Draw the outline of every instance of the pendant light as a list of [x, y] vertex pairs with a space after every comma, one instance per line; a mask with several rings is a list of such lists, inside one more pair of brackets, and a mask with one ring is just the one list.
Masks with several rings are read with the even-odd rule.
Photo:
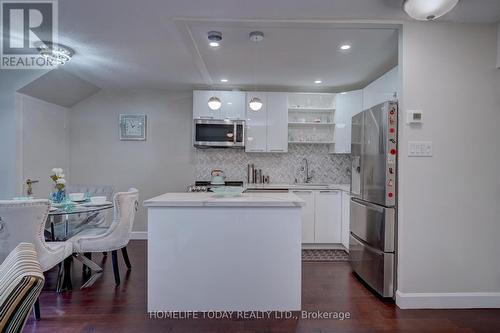
[[[259, 111], [261, 110], [263, 106], [263, 102], [260, 98], [256, 97], [253, 97], [249, 102], [248, 104], [249, 108], [253, 111]], [[249, 34], [249, 38], [252, 42], [257, 43], [261, 42], [264, 38], [264, 36], [263, 32], [259, 31], [254, 31]], [[255, 80], [256, 75], [257, 57], [257, 51], [256, 49], [256, 54], [255, 58], [256, 58], [254, 69], [254, 84], [256, 84], [256, 78]]]
[[403, 8], [406, 13], [411, 17], [417, 20], [430, 21], [438, 18], [444, 15], [452, 10], [457, 4], [460, 0], [405, 0], [403, 4]]
[[222, 105], [221, 101], [218, 97], [212, 96], [214, 97], [209, 98], [208, 102], [208, 106], [211, 110], [215, 111], [220, 109]]
[[249, 105], [250, 109], [254, 111], [258, 111], [262, 109], [263, 105], [263, 103], [261, 99], [257, 97], [255, 97], [250, 100]]

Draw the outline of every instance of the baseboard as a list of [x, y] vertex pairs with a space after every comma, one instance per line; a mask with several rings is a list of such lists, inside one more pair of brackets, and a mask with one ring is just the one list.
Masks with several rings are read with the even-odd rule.
[[315, 244], [311, 243], [303, 243], [302, 245], [302, 249], [335, 249], [346, 250], [346, 249], [342, 244], [330, 243]]
[[495, 292], [459, 293], [405, 293], [398, 291], [396, 293], [396, 305], [402, 309], [457, 309], [480, 308], [500, 308], [500, 292]]
[[148, 239], [148, 235], [147, 231], [132, 231], [131, 235], [131, 239], [134, 240], [146, 240]]

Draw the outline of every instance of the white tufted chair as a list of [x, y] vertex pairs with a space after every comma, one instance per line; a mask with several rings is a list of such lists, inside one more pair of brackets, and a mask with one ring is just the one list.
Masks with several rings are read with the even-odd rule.
[[20, 243], [25, 242], [32, 243], [35, 247], [42, 271], [47, 271], [63, 261], [73, 253], [73, 248], [72, 243], [67, 241], [61, 242], [45, 242], [44, 231], [50, 205], [48, 200], [12, 201], [0, 200], [0, 261], [6, 258], [9, 253]]
[[133, 223], [138, 205], [138, 196], [139, 194], [137, 189], [132, 188], [127, 192], [119, 192], [114, 195], [114, 215], [110, 227], [91, 227], [83, 230], [69, 240], [73, 245], [74, 252], [80, 256], [85, 253], [91, 253], [112, 251], [113, 268], [116, 285], [120, 284], [120, 279], [118, 265], [117, 250], [121, 249], [127, 268], [130, 269], [131, 267], [126, 248], [129, 242], [131, 235]]

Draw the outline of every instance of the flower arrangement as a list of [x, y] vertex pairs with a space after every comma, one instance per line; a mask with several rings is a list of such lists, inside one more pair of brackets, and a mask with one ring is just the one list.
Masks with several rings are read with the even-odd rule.
[[55, 187], [60, 191], [64, 190], [66, 182], [64, 173], [62, 168], [53, 168], [52, 171], [53, 174], [49, 177], [55, 182]]

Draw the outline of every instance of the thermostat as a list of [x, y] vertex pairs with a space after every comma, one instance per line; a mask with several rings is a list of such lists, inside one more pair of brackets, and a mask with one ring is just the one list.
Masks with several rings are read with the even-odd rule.
[[423, 114], [421, 110], [410, 110], [408, 111], [407, 112], [407, 119], [406, 123], [409, 125], [421, 124], [423, 121]]

